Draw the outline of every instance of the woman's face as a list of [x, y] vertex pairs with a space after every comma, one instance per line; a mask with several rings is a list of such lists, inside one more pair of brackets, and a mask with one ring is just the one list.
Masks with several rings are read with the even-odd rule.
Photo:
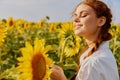
[[76, 11], [74, 13], [74, 20], [75, 34], [81, 36], [85, 37], [94, 36], [97, 31], [98, 27], [98, 17], [97, 19], [96, 14], [94, 10], [89, 6], [85, 4], [80, 4], [76, 9]]

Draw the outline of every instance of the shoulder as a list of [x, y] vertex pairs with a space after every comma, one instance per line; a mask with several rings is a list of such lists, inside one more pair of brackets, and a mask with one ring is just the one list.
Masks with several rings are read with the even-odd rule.
[[85, 59], [87, 60], [85, 60], [83, 65], [87, 65], [85, 66], [89, 65], [89, 67], [94, 68], [96, 69], [96, 66], [98, 70], [99, 67], [102, 71], [103, 68], [112, 68], [116, 67], [116, 61], [113, 54], [112, 53], [109, 48], [104, 49], [106, 48], [103, 49], [100, 49], [95, 52], [90, 56], [87, 58]]
[[112, 71], [116, 71], [117, 67], [115, 59], [111, 52], [110, 53], [108, 49], [108, 51], [106, 50], [99, 50], [97, 51], [92, 55], [85, 59], [82, 65], [81, 64], [81, 68], [85, 70], [89, 69], [89, 71], [91, 71], [95, 72], [95, 71], [100, 73], [104, 73]]
[[[109, 47], [104, 46], [106, 45], [101, 45], [103, 46], [100, 46], [100, 48], [90, 56], [88, 57], [84, 60], [83, 61], [80, 68], [80, 72], [81, 76], [88, 75], [89, 78], [91, 78], [91, 80], [98, 80], [98, 76], [100, 80], [118, 80], [113, 78], [118, 77], [117, 74], [118, 73], [117, 70], [117, 65], [114, 57], [112, 53], [109, 48]], [[97, 79], [93, 79], [93, 77], [95, 78]], [[109, 76], [111, 77], [108, 77]]]
[[83, 62], [85, 63], [81, 65], [78, 75], [80, 79], [81, 77], [81, 80], [118, 80], [118, 73], [116, 63], [115, 65], [113, 64], [108, 60], [107, 61], [104, 57], [100, 57], [98, 58], [91, 56], [93, 57], [85, 58], [87, 59]]
[[109, 46], [108, 42], [105, 42], [101, 44], [97, 51], [95, 51], [92, 55], [88, 57], [84, 60], [83, 61], [81, 65], [81, 68], [84, 69], [89, 69], [94, 71], [97, 70], [95, 71], [100, 71], [100, 73], [103, 69], [103, 71], [106, 70], [110, 70], [108, 71], [115, 70], [117, 68], [116, 61], [110, 49], [109, 50]]

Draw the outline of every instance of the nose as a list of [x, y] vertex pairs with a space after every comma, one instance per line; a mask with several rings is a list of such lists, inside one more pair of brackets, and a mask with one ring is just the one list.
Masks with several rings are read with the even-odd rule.
[[74, 20], [74, 22], [80, 22], [80, 21], [79, 17], [75, 17]]

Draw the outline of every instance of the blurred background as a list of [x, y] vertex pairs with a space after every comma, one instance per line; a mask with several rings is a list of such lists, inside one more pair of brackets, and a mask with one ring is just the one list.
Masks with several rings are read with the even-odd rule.
[[[11, 17], [16, 18], [14, 19], [23, 18], [26, 20], [31, 21], [39, 21], [40, 19], [46, 17], [44, 16], [48, 16], [50, 17], [50, 21], [52, 22], [67, 21], [72, 20], [71, 15], [72, 12], [75, 6], [81, 1], [83, 0], [0, 0], [0, 11], [1, 9], [0, 15], [0, 19]], [[102, 0], [111, 8], [113, 15], [113, 22], [115, 23], [119, 23], [120, 25], [120, 0]]]

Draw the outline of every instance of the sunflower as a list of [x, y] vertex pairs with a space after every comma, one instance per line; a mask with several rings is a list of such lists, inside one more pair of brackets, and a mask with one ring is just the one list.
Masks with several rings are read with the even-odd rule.
[[49, 32], [52, 32], [56, 30], [56, 23], [51, 23], [53, 22], [49, 23], [50, 29], [49, 27]]
[[61, 40], [60, 41], [60, 47], [62, 47], [61, 51], [63, 52], [61, 53], [67, 57], [71, 57], [78, 53], [80, 48], [80, 38], [77, 36], [75, 36], [74, 31], [73, 23], [71, 22], [65, 22], [67, 23], [63, 23], [62, 26], [62, 27], [59, 32], [59, 36]]
[[42, 19], [41, 19], [39, 23], [39, 27], [43, 27], [43, 26], [46, 22], [46, 20]]
[[51, 73], [51, 71], [48, 67], [48, 66], [53, 64], [53, 62], [49, 57], [48, 59], [48, 55], [45, 53], [49, 51], [51, 47], [49, 46], [44, 47], [45, 43], [45, 40], [44, 39], [40, 40], [36, 39], [34, 42], [34, 46], [33, 46], [28, 42], [27, 41], [24, 48], [21, 48], [21, 51], [23, 56], [18, 58], [19, 64], [18, 64], [19, 66], [17, 68], [20, 73], [20, 75], [18, 79], [19, 80], [47, 80], [51, 78], [49, 77]]
[[14, 21], [13, 17], [9, 17], [7, 21], [7, 25], [8, 29], [12, 29], [14, 26]]
[[80, 47], [80, 38], [78, 36], [74, 36], [72, 37], [71, 38], [71, 39], [67, 41], [67, 42], [64, 48], [64, 53], [66, 57], [71, 57], [79, 53]]
[[62, 23], [61, 26], [62, 28], [59, 29], [59, 37], [66, 38], [70, 36], [70, 35], [74, 35], [74, 31], [73, 24], [72, 22], [64, 22], [66, 23]]
[[18, 28], [23, 28], [25, 23], [25, 20], [21, 18], [14, 21], [14, 26]]
[[7, 28], [4, 26], [0, 26], [0, 46], [3, 44], [4, 40], [5, 36], [6, 38]]

